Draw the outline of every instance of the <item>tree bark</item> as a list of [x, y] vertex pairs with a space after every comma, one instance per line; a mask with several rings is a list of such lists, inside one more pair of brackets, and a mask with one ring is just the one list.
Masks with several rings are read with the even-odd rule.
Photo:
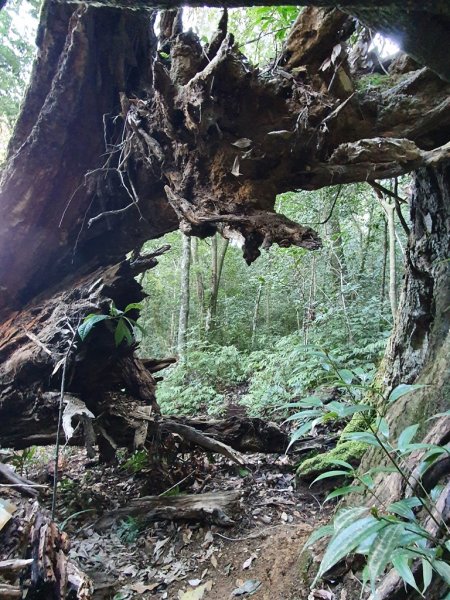
[[182, 252], [180, 274], [180, 306], [179, 315], [178, 338], [177, 344], [180, 357], [184, 361], [186, 357], [187, 335], [190, 307], [190, 275], [191, 253], [191, 238], [185, 235], [182, 235]]
[[192, 259], [195, 271], [196, 288], [197, 292], [197, 298], [201, 314], [203, 318], [205, 306], [205, 291], [203, 277], [201, 270], [201, 265], [198, 250], [198, 238], [194, 237], [191, 242], [192, 252]]
[[225, 258], [229, 243], [229, 239], [225, 239], [221, 245], [219, 251], [219, 242], [216, 235], [212, 237], [211, 246], [211, 284], [209, 302], [207, 313], [206, 330], [210, 331], [215, 328], [215, 324], [217, 316], [217, 308], [218, 298], [223, 267]]
[[[252, 67], [236, 49], [231, 36], [225, 36], [215, 55], [206, 60], [198, 38], [189, 31], [169, 40], [170, 60], [155, 56], [156, 39], [151, 33], [152, 15], [146, 10], [110, 9], [89, 5], [75, 9], [52, 3], [46, 4], [39, 40], [40, 52], [0, 186], [0, 306], [1, 356], [0, 413], [6, 429], [2, 441], [14, 446], [48, 441], [48, 424], [55, 423], [61, 379], [61, 365], [67, 351], [67, 341], [87, 313], [109, 314], [111, 299], [120, 310], [144, 296], [134, 277], [156, 259], [139, 257], [137, 249], [143, 241], [179, 227], [188, 235], [212, 236], [217, 232], [240, 243], [248, 263], [273, 243], [314, 249], [321, 246], [317, 233], [274, 212], [276, 194], [299, 187], [310, 189], [346, 181], [375, 180], [446, 160], [450, 149], [442, 144], [450, 128], [449, 86], [424, 69], [415, 72], [373, 99], [371, 92], [352, 93], [334, 84], [328, 91], [333, 75], [319, 70], [322, 60], [352, 32], [347, 17], [339, 12], [312, 8], [302, 11], [271, 78]], [[106, 322], [98, 324], [84, 345], [79, 339], [71, 357], [66, 391], [79, 398], [99, 420], [97, 436], [111, 447], [143, 443], [143, 424], [129, 422], [126, 400], [158, 413], [152, 377], [133, 356], [135, 345], [115, 347]], [[132, 260], [117, 262], [133, 249]]]
[[[434, 169], [422, 169], [415, 176], [415, 187], [411, 201], [411, 232], [406, 253], [405, 279], [394, 328], [379, 375], [387, 395], [392, 388], [401, 383], [421, 383], [427, 386], [398, 399], [389, 409], [388, 418], [393, 439], [408, 425], [419, 422], [421, 436], [429, 443], [443, 444], [447, 442], [450, 434], [450, 418], [443, 418], [435, 428], [427, 419], [434, 414], [448, 409], [450, 386], [449, 358], [450, 354], [450, 264], [448, 259], [450, 244], [450, 167], [444, 166]], [[394, 473], [379, 478], [377, 496], [387, 504], [403, 496], [405, 492], [405, 483]], [[365, 455], [362, 468], [366, 469], [368, 465], [381, 462], [382, 458], [373, 450]], [[419, 460], [422, 453], [414, 456], [414, 461]]]
[[[445, 52], [436, 52], [435, 48], [446, 48], [450, 24], [450, 7], [446, 1], [432, 0], [425, 2], [390, 0], [379, 1], [371, 0], [346, 0], [343, 4], [337, 0], [304, 0], [303, 6], [318, 6], [342, 9], [363, 22], [366, 26], [395, 40], [405, 52], [409, 54], [421, 64], [430, 67], [443, 78], [450, 82], [450, 63]], [[172, 9], [182, 6], [217, 6], [216, 0], [176, 0], [133, 0], [133, 4], [137, 7]], [[220, 5], [228, 8], [255, 5], [263, 6], [284, 5], [297, 5], [295, 0], [257, 0], [251, 3], [247, 0], [221, 0]], [[98, 0], [105, 6], [129, 8], [130, 3], [122, 0]], [[64, 2], [69, 0], [58, 0]]]
[[397, 281], [396, 252], [395, 213], [395, 204], [381, 198], [379, 198], [386, 216], [388, 235], [389, 261], [389, 295], [391, 310], [393, 321], [395, 321], [397, 310]]

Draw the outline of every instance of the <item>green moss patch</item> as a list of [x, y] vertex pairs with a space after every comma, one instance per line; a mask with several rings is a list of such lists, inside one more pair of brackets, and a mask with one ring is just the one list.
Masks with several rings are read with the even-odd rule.
[[320, 474], [333, 468], [330, 459], [337, 459], [347, 461], [354, 466], [358, 465], [368, 446], [360, 442], [352, 441], [343, 441], [330, 451], [305, 460], [299, 466], [297, 470], [297, 476], [308, 480], [313, 479]]

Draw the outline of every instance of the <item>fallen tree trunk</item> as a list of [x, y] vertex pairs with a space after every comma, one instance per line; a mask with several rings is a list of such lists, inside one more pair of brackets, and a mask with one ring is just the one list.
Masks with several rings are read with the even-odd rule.
[[222, 526], [230, 526], [234, 524], [233, 516], [239, 511], [240, 492], [225, 492], [209, 493], [194, 495], [182, 495], [166, 497], [162, 496], [151, 496], [134, 499], [126, 506], [105, 514], [95, 525], [97, 529], [104, 529], [110, 526], [116, 521], [128, 516], [139, 517], [147, 522], [161, 520], [185, 520], [205, 522]]
[[[156, 256], [140, 257], [137, 250], [143, 241], [178, 227], [190, 235], [209, 236], [217, 231], [242, 243], [245, 259], [250, 262], [273, 243], [315, 249], [322, 243], [314, 231], [273, 212], [277, 193], [297, 188], [314, 189], [324, 185], [396, 175], [447, 156], [446, 137], [450, 124], [449, 86], [425, 69], [415, 72], [373, 98], [371, 92], [355, 92], [343, 44], [352, 31], [352, 22], [341, 12], [310, 8], [301, 13], [271, 78], [249, 65], [223, 30], [219, 42], [208, 49], [208, 60], [197, 36], [187, 31], [167, 40], [170, 59], [157, 56], [149, 11], [61, 5], [46, 3], [39, 39], [40, 51], [22, 114], [11, 142], [9, 160], [0, 185], [0, 318], [0, 391], [1, 445], [18, 448], [50, 442], [55, 436], [64, 366], [67, 392], [81, 401], [80, 409], [86, 418], [83, 426], [87, 431], [91, 415], [103, 458], [111, 458], [119, 445], [139, 447], [145, 443], [150, 420], [129, 418], [135, 408], [150, 417], [158, 413], [152, 367], [134, 356], [135, 343], [115, 345], [110, 330], [117, 322], [111, 314], [111, 300], [119, 310], [144, 297], [134, 276], [155, 264]], [[231, 444], [226, 439], [240, 436], [228, 430], [223, 439], [203, 430], [204, 434], [232, 447], [258, 449], [265, 434], [257, 432]], [[74, 332], [89, 312], [107, 315], [83, 343]], [[334, 69], [319, 69], [340, 43], [342, 55]], [[135, 250], [130, 260], [117, 263], [129, 250]], [[55, 140], [49, 153], [49, 139]]]
[[[238, 417], [232, 417], [221, 420], [217, 419], [199, 418], [195, 419], [183, 417], [169, 417], [170, 421], [180, 422], [202, 432], [206, 435], [223, 443], [240, 452], [285, 453], [290, 441], [290, 433], [284, 430], [280, 426], [273, 422], [258, 418]], [[307, 453], [314, 450], [323, 451], [334, 446], [337, 436], [329, 436], [305, 436], [292, 445], [290, 452], [298, 454]], [[163, 419], [161, 422], [163, 430], [171, 431], [171, 423], [166, 424]]]
[[[59, 293], [51, 301], [34, 304], [0, 325], [0, 411], [3, 415], [0, 436], [0, 445], [4, 447], [23, 448], [39, 444], [54, 443], [56, 436], [62, 382], [68, 391], [63, 400], [67, 416], [85, 413], [95, 417], [95, 428], [100, 433], [98, 442], [106, 452], [111, 445], [108, 434], [110, 413], [108, 405], [115, 393], [123, 397], [122, 389], [127, 388], [135, 404], [139, 404], [142, 410], [159, 413], [155, 397], [156, 382], [151, 373], [134, 353], [136, 345], [133, 338], [129, 344], [125, 339], [117, 347], [113, 338], [119, 321], [111, 314], [111, 302], [119, 308], [124, 308], [130, 301], [139, 302], [143, 297], [142, 290], [134, 278], [139, 272], [155, 265], [157, 256], [169, 248], [165, 247], [152, 254], [134, 261], [127, 261], [79, 280], [77, 290]], [[133, 424], [128, 420], [121, 421], [117, 414], [113, 417], [115, 427], [112, 432], [121, 431], [121, 440], [126, 439], [131, 446], [136, 431], [143, 423]], [[88, 314], [97, 312], [104, 314], [103, 321], [96, 324], [84, 342], [80, 338], [76, 330]], [[127, 316], [136, 316], [138, 311], [130, 311]]]

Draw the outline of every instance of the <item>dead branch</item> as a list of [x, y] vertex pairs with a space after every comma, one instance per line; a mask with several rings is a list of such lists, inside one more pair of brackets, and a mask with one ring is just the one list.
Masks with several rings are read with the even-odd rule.
[[0, 478], [13, 486], [24, 495], [31, 497], [35, 497], [38, 496], [38, 488], [46, 488], [46, 486], [42, 486], [35, 483], [21, 476], [16, 473], [10, 468], [4, 464], [0, 464]]

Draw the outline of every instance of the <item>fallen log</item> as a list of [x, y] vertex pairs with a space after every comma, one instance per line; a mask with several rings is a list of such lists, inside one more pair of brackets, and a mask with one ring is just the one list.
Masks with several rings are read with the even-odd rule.
[[239, 509], [240, 492], [226, 491], [227, 492], [209, 493], [194, 495], [183, 495], [167, 497], [161, 496], [150, 496], [134, 499], [128, 505], [107, 513], [98, 520], [95, 525], [96, 529], [101, 530], [106, 529], [118, 520], [129, 516], [140, 517], [147, 522], [162, 520], [187, 521], [199, 521], [224, 526], [231, 526], [235, 522], [232, 517]]
[[[227, 419], [218, 419], [178, 417], [170, 417], [167, 423], [163, 416], [161, 423], [163, 430], [170, 430], [172, 422], [181, 423], [201, 432], [209, 437], [221, 442], [240, 452], [284, 453], [289, 445], [291, 434], [274, 422], [257, 418], [243, 417], [231, 417]], [[325, 435], [323, 436], [305, 436], [292, 445], [290, 452], [297, 454], [307, 453], [313, 450], [324, 451], [335, 445], [337, 437], [333, 435]]]

